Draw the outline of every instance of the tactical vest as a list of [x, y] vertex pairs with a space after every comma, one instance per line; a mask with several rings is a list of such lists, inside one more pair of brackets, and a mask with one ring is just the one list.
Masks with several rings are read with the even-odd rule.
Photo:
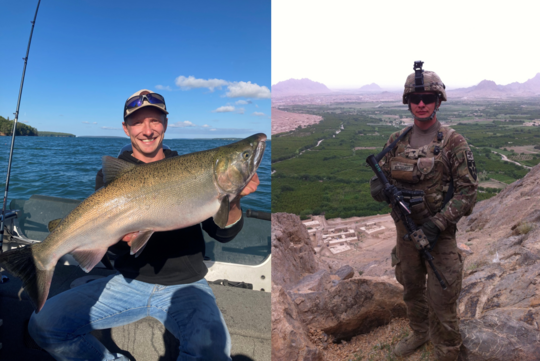
[[420, 190], [424, 192], [424, 201], [411, 207], [411, 217], [416, 224], [421, 224], [441, 210], [447, 192], [452, 181], [451, 166], [444, 150], [455, 129], [441, 126], [436, 137], [428, 144], [415, 149], [408, 144], [412, 132], [408, 133], [404, 138], [397, 143], [391, 156], [383, 159], [388, 159], [390, 171], [390, 182], [398, 188], [416, 191]]

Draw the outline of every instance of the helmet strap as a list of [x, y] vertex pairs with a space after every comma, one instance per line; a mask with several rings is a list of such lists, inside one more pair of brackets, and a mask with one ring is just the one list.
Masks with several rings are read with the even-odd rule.
[[423, 118], [419, 118], [415, 116], [411, 109], [411, 104], [409, 100], [408, 103], [408, 108], [412, 115], [413, 115], [413, 119], [417, 120], [421, 122], [428, 122], [432, 120], [435, 116], [437, 112], [439, 109], [441, 103], [440, 98], [437, 101], [438, 103], [431, 115], [428, 117]]

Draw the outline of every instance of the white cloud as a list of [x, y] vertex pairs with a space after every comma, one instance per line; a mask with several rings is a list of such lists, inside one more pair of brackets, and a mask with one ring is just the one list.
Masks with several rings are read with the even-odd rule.
[[180, 87], [185, 90], [197, 88], [207, 88], [213, 92], [215, 88], [221, 89], [221, 87], [229, 84], [229, 82], [222, 79], [198, 79], [192, 76], [187, 77], [183, 76], [178, 76], [175, 81], [176, 85]]
[[227, 97], [234, 98], [240, 97], [253, 98], [270, 98], [271, 96], [270, 90], [265, 86], [260, 86], [255, 83], [239, 81], [241, 82], [237, 82], [229, 83], [228, 87], [228, 91], [226, 94]]
[[220, 113], [227, 112], [231, 112], [235, 111], [235, 107], [230, 105], [226, 105], [228, 106], [222, 106], [213, 111], [213, 112]]
[[122, 128], [110, 127], [106, 126], [102, 126], [101, 129], [110, 130], [119, 130]]
[[244, 114], [245, 110], [244, 108], [238, 108], [237, 111], [237, 113], [242, 114]]
[[178, 121], [178, 122], [167, 125], [170, 127], [176, 128], [191, 127], [195, 127], [196, 125], [189, 121]]
[[171, 86], [156, 85], [155, 88], [159, 90], [173, 91], [171, 90], [173, 89], [169, 87]]
[[252, 101], [240, 100], [239, 100], [234, 103], [238, 105], [243, 105], [252, 104]]
[[93, 122], [92, 124], [97, 124], [97, 122]]
[[83, 124], [92, 124], [90, 122], [86, 121], [82, 121]]
[[252, 114], [252, 115], [257, 116], [265, 116], [265, 114], [261, 112], [255, 112], [253, 113]]
[[210, 126], [206, 124], [205, 124], [201, 127], [205, 128], [209, 128]]

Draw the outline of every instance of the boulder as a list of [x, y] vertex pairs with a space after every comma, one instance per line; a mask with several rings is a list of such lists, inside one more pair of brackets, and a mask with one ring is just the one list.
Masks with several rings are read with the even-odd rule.
[[366, 333], [377, 327], [387, 324], [395, 317], [406, 317], [406, 308], [402, 299], [403, 295], [403, 287], [396, 282], [390, 279], [371, 277], [357, 278], [342, 280], [332, 280], [332, 276], [326, 271], [321, 271], [309, 276], [302, 280], [294, 287], [287, 292], [297, 306], [299, 316], [308, 327], [322, 330], [336, 340], [347, 339], [359, 334]]
[[337, 275], [341, 280], [345, 280], [353, 277], [354, 275], [354, 270], [351, 266], [347, 265], [346, 265], [337, 270], [338, 271], [334, 274]]
[[322, 360], [321, 352], [317, 349], [309, 339], [307, 327], [300, 321], [296, 306], [286, 293], [282, 287], [273, 283], [272, 288], [272, 326], [271, 330], [272, 340], [272, 360], [280, 360], [287, 361], [291, 360], [310, 361], [318, 361]]

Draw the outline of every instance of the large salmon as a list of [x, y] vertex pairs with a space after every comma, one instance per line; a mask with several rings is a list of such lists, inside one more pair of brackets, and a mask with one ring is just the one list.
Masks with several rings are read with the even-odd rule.
[[60, 257], [69, 253], [78, 261], [82, 269], [88, 272], [101, 260], [108, 248], [128, 233], [139, 232], [136, 238], [132, 241], [131, 254], [137, 255], [154, 232], [178, 229], [194, 225], [212, 216], [218, 227], [224, 228], [228, 220], [229, 204], [244, 188], [255, 173], [261, 161], [265, 147], [266, 135], [260, 133], [235, 143], [213, 149], [170, 158], [146, 164], [137, 165], [109, 156], [103, 157], [103, 169], [105, 185], [85, 200], [59, 223], [43, 242], [23, 248], [8, 251], [0, 255], [0, 264], [15, 276], [22, 279], [24, 286], [36, 308], [36, 313], [40, 311], [46, 301], [55, 267]]

